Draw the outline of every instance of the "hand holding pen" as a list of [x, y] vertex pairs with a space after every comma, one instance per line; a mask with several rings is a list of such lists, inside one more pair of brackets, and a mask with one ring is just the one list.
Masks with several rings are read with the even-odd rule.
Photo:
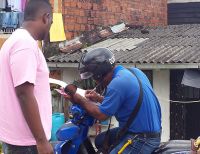
[[90, 100], [92, 101], [101, 103], [103, 100], [103, 96], [102, 96], [95, 91], [96, 90], [96, 86], [94, 89], [90, 90], [86, 90], [85, 97]]

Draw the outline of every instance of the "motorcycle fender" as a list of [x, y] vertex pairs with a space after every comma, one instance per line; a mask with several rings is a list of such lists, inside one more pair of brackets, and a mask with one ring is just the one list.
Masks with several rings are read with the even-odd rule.
[[56, 133], [57, 138], [59, 141], [63, 141], [75, 139], [78, 135], [80, 130], [80, 128], [76, 125], [71, 122], [68, 122], [64, 124]]

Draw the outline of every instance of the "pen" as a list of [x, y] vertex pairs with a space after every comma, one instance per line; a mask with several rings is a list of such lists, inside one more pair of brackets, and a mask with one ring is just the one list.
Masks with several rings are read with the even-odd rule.
[[89, 94], [90, 94], [94, 91], [96, 90], [96, 86], [95, 88], [91, 90]]
[[102, 84], [102, 80], [101, 82], [97, 84], [95, 88], [91, 90], [89, 94], [90, 94], [98, 88], [96, 87], [98, 87]]

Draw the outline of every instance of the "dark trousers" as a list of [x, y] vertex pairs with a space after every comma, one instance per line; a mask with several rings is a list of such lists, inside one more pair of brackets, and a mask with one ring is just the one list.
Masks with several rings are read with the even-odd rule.
[[4, 154], [38, 154], [37, 148], [36, 145], [30, 146], [18, 146], [5, 143], [3, 143], [2, 146], [3, 146], [3, 150]]

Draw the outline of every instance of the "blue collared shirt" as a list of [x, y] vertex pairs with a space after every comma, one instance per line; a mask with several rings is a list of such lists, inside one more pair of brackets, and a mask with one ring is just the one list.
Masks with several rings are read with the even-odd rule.
[[[137, 102], [139, 95], [140, 87], [137, 78], [128, 70], [122, 66], [118, 65], [115, 69], [113, 75], [112, 80], [109, 84], [103, 101], [99, 108], [101, 112], [109, 116], [115, 116], [119, 123], [119, 127], [123, 127], [128, 119], [134, 108]], [[158, 100], [148, 79], [144, 73], [140, 70], [136, 68], [131, 68], [136, 74], [139, 78], [142, 84], [143, 90], [143, 99], [142, 104], [138, 113], [136, 117], [130, 127], [128, 131], [135, 132], [159, 132], [161, 129], [161, 111], [160, 106]]]

